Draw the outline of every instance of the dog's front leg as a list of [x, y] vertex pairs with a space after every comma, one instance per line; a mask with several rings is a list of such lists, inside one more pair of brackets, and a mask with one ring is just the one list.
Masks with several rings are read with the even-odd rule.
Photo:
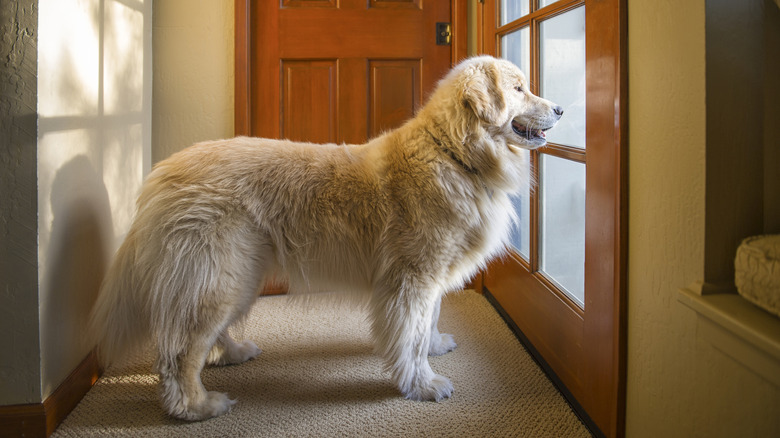
[[402, 288], [400, 292], [376, 301], [374, 309], [374, 332], [379, 353], [385, 357], [394, 380], [407, 399], [439, 401], [450, 396], [453, 390], [452, 383], [445, 377], [435, 374], [431, 368], [428, 361], [432, 320], [436, 309], [436, 303], [440, 294]]
[[455, 349], [457, 346], [452, 335], [444, 333], [445, 334], [440, 333], [438, 329], [438, 323], [442, 296], [441, 295], [437, 298], [432, 319], [431, 328], [429, 352], [428, 351], [429, 356], [437, 356], [445, 354]]

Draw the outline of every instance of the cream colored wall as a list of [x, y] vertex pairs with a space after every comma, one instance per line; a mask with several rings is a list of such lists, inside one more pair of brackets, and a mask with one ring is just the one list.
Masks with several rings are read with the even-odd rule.
[[45, 400], [93, 348], [84, 342], [84, 325], [110, 256], [128, 228], [145, 168], [149, 167], [151, 154], [151, 0], [40, 0], [38, 35], [38, 289], [40, 333], [41, 400]]
[[154, 2], [154, 34], [153, 161], [156, 162], [198, 141], [233, 137], [234, 51], [234, 2], [225, 0], [165, 0]]
[[696, 314], [677, 300], [678, 290], [704, 277], [705, 121], [705, 1], [677, 2], [650, 0], [629, 0], [629, 215], [627, 437], [683, 437], [780, 436], [780, 421], [776, 411], [780, 401], [780, 389], [749, 371], [716, 349], [698, 333]]
[[37, 103], [37, 33], [38, 25], [37, 0], [21, 0], [0, 3], [0, 76], [0, 292], [0, 394], [0, 406], [40, 402], [40, 345], [38, 307], [37, 210], [37, 183], [36, 169], [37, 119], [35, 115]]

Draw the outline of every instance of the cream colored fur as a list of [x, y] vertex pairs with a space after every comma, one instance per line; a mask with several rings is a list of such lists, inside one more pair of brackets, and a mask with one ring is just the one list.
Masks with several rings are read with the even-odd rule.
[[338, 291], [368, 301], [377, 352], [386, 359], [389, 372], [405, 397], [416, 400], [440, 400], [450, 396], [454, 388], [448, 379], [433, 372], [426, 356], [444, 354], [456, 346], [451, 336], [439, 333], [436, 326], [441, 295], [459, 288], [494, 256], [502, 253], [514, 215], [509, 197], [528, 183], [520, 148], [534, 148], [544, 144], [543, 131], [553, 126], [562, 114], [560, 107], [530, 94], [525, 76], [510, 62], [481, 56], [461, 63], [441, 81], [426, 105], [406, 124], [363, 145], [320, 145], [244, 137], [194, 145], [159, 163], [146, 180], [138, 201], [136, 217], [107, 274], [92, 314], [91, 328], [105, 363], [121, 358], [134, 349], [151, 343], [156, 349], [162, 401], [170, 416], [196, 421], [225, 413], [234, 402], [223, 393], [206, 391], [199, 378], [203, 365], [240, 363], [257, 355], [260, 351], [251, 341], [235, 342], [226, 331], [254, 304], [259, 287], [271, 276], [287, 279], [291, 293]]

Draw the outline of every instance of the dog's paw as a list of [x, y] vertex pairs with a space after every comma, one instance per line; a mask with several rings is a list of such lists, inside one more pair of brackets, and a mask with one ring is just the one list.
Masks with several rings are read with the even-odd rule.
[[227, 394], [214, 391], [208, 391], [204, 399], [197, 403], [191, 403], [186, 406], [171, 410], [171, 415], [182, 420], [193, 421], [205, 420], [214, 417], [227, 413], [236, 402], [236, 400], [230, 399]]
[[262, 352], [253, 341], [245, 340], [240, 343], [240, 347], [234, 352], [236, 361], [232, 363], [242, 363], [246, 361], [255, 358]]
[[245, 340], [240, 343], [232, 342], [225, 347], [218, 345], [213, 348], [207, 359], [207, 364], [220, 366], [240, 364], [254, 358], [260, 354], [261, 350], [251, 341]]
[[454, 340], [453, 336], [449, 334], [440, 334], [439, 339], [431, 339], [429, 350], [429, 356], [437, 356], [445, 354], [455, 349], [457, 345]]
[[215, 417], [227, 413], [236, 402], [236, 400], [229, 398], [227, 394], [214, 391], [209, 391], [203, 404], [199, 407], [199, 411], [203, 414], [203, 419]]
[[450, 397], [454, 389], [452, 384], [448, 378], [440, 375], [435, 375], [428, 384], [412, 388], [410, 392], [404, 395], [407, 399], [421, 401], [437, 401], [437, 402]]

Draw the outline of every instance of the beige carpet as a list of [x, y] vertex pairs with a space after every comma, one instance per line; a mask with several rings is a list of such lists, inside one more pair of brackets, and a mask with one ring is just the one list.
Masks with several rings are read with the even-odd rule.
[[281, 297], [262, 297], [257, 301], [244, 328], [245, 337], [256, 342], [264, 352], [255, 359], [237, 366], [207, 368], [202, 375], [207, 389], [226, 392], [239, 401], [227, 415], [197, 423], [187, 423], [168, 418], [161, 409], [157, 396], [157, 376], [151, 373], [151, 358], [143, 357], [126, 366], [110, 368], [56, 431], [54, 437], [127, 436], [237, 437], [244, 436], [290, 437], [294, 436], [393, 437], [451, 436], [456, 437], [492, 436], [555, 437], [586, 437], [591, 436], [563, 398], [527, 353], [486, 299], [470, 290], [448, 295], [443, 302], [439, 326], [441, 331], [454, 334], [458, 346], [453, 352], [430, 360], [433, 370], [450, 378], [456, 388], [452, 398], [439, 403], [407, 401], [403, 398], [383, 371], [381, 359], [373, 355], [367, 324], [361, 311], [334, 305], [309, 309]]

